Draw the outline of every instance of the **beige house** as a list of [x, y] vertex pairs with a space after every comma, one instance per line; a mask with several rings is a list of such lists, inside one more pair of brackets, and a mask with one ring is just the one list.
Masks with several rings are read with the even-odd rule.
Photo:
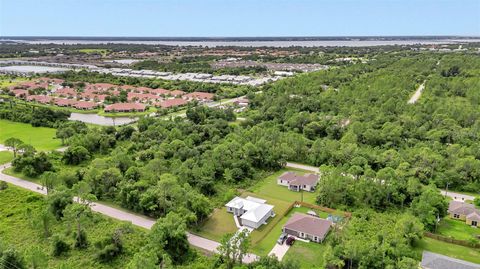
[[310, 174], [300, 175], [294, 172], [286, 172], [277, 178], [277, 185], [287, 186], [289, 190], [296, 191], [300, 191], [300, 190], [312, 192], [315, 191], [315, 188], [319, 180], [319, 176], [315, 174]]
[[480, 223], [480, 210], [476, 209], [474, 205], [458, 201], [451, 201], [449, 205], [448, 212], [451, 218], [456, 219], [463, 220], [465, 221], [467, 225], [478, 227]]

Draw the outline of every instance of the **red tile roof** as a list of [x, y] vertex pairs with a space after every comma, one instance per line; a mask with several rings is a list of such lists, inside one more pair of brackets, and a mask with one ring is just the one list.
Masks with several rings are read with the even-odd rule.
[[28, 94], [28, 90], [22, 89], [12, 89], [14, 90], [10, 90], [15, 94], [15, 97], [20, 97], [22, 95], [27, 96]]
[[184, 91], [178, 90], [174, 90], [169, 93], [170, 95], [175, 97], [184, 95], [185, 93]]
[[183, 99], [177, 98], [179, 99], [170, 99], [157, 103], [156, 106], [158, 106], [162, 108], [168, 108], [173, 107], [186, 105], [188, 102], [188, 101]]
[[77, 103], [77, 101], [73, 99], [56, 98], [54, 101], [57, 106], [72, 106]]
[[203, 92], [194, 92], [187, 94], [183, 96], [183, 98], [188, 99], [206, 100], [213, 100], [214, 96], [214, 94]]
[[144, 104], [136, 103], [116, 103], [114, 104], [108, 105], [105, 109], [106, 112], [117, 111], [121, 112], [124, 111], [145, 111], [146, 106]]
[[78, 109], [92, 109], [97, 107], [99, 105], [93, 102], [83, 101], [79, 101], [72, 105], [72, 106]]
[[27, 101], [34, 101], [45, 104], [50, 102], [53, 99], [49, 96], [43, 95], [29, 95], [31, 96], [27, 96]]
[[57, 89], [55, 93], [60, 96], [76, 96], [77, 94], [76, 90], [68, 87], [64, 87], [66, 88]]
[[157, 88], [159, 89], [154, 89], [150, 90], [150, 93], [160, 95], [166, 95], [170, 93], [170, 91], [165, 89]]

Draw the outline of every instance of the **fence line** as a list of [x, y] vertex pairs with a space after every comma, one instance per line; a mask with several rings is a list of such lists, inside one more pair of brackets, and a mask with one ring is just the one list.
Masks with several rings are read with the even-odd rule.
[[473, 248], [480, 249], [480, 243], [471, 242], [466, 240], [461, 240], [448, 237], [428, 232], [424, 232], [424, 235], [427, 237], [441, 241], [454, 244]]

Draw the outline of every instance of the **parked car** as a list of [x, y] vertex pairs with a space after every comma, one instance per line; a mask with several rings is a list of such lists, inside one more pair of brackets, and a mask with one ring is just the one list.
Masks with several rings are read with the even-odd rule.
[[286, 233], [282, 233], [277, 241], [278, 244], [282, 245], [287, 238], [287, 234]]
[[295, 238], [293, 237], [288, 237], [286, 241], [286, 244], [290, 246], [292, 246], [294, 244], [295, 240]]

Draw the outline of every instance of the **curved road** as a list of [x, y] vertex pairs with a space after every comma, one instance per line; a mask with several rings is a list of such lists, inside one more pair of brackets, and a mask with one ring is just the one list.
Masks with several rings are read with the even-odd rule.
[[[115, 208], [101, 203], [96, 202], [91, 204], [91, 210], [118, 220], [131, 222], [132, 224], [149, 230], [155, 224], [156, 220], [140, 215], [131, 213], [127, 211]], [[0, 180], [43, 195], [47, 194], [46, 190], [41, 185], [15, 177], [4, 174], [3, 170], [10, 167], [11, 163], [0, 165]], [[189, 233], [187, 233], [188, 240], [191, 245], [214, 253], [218, 253], [217, 249], [220, 244], [218, 242], [211, 240]], [[251, 254], [247, 254], [242, 261], [245, 263], [250, 263], [258, 259], [258, 256]], [[74, 202], [78, 201], [74, 196]]]

